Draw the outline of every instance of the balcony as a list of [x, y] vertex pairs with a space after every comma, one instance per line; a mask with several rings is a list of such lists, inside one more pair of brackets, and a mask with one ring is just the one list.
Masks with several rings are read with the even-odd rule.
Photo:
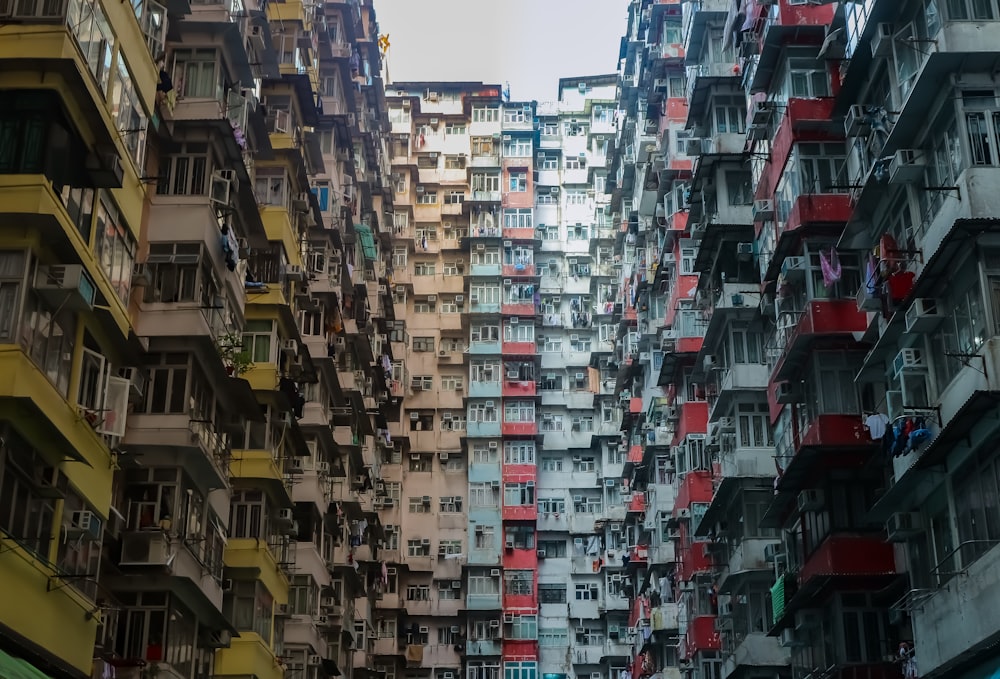
[[[592, 620], [597, 620], [601, 618], [600, 608], [598, 600], [583, 601], [577, 600], [569, 600], [569, 618]], [[594, 648], [594, 652], [599, 654], [602, 649], [598, 648]], [[600, 655], [597, 656], [599, 662]]]
[[759, 16], [753, 18], [754, 31], [758, 37], [759, 51], [758, 61], [752, 73], [748, 73], [745, 81], [749, 92], [765, 91], [774, 73], [782, 62], [782, 47], [792, 41], [799, 44], [810, 44], [814, 39], [818, 45], [822, 42], [826, 29], [832, 22], [837, 9], [836, 5], [793, 4], [788, 0], [779, 0], [769, 6], [763, 5]]
[[499, 420], [485, 422], [473, 421], [468, 421], [466, 432], [468, 437], [481, 438], [495, 438], [501, 436], [501, 425]]
[[805, 587], [810, 579], [826, 576], [894, 576], [897, 572], [895, 562], [893, 546], [880, 538], [861, 535], [834, 534], [828, 537], [822, 543], [804, 562], [799, 572], [799, 585]]
[[721, 639], [715, 624], [716, 617], [708, 615], [697, 615], [690, 620], [682, 650], [682, 657], [691, 658], [701, 651], [716, 651], [721, 650]]
[[501, 607], [501, 596], [499, 592], [495, 594], [468, 594], [466, 597], [466, 607], [470, 610], [499, 610]]
[[654, 631], [679, 629], [679, 613], [677, 602], [662, 603], [659, 607], [653, 608], [650, 615], [651, 627]]
[[[519, 265], [507, 264], [502, 265], [502, 276], [507, 277], [532, 277], [536, 276], [536, 269], [533, 263]], [[515, 238], [518, 236], [508, 236], [506, 232], [513, 229], [505, 229], [504, 238]]]
[[475, 154], [469, 157], [468, 166], [472, 168], [499, 168], [501, 163], [499, 154]]
[[262, 679], [282, 679], [285, 671], [269, 645], [255, 632], [242, 631], [239, 636], [233, 638], [229, 647], [217, 650], [214, 669], [216, 674], [223, 676], [252, 676]]
[[502, 424], [502, 436], [535, 436], [538, 432], [538, 426], [537, 421], [526, 422], [522, 421], [504, 421]]
[[[502, 228], [502, 235], [504, 239], [517, 240], [533, 240], [537, 237], [535, 229], [530, 227], [525, 228], [509, 227]], [[535, 275], [533, 271], [529, 273], [515, 271], [513, 275], [525, 275], [526, 276]], [[509, 273], [505, 270], [504, 275], [512, 275]]]
[[776, 668], [788, 666], [790, 659], [788, 649], [781, 646], [778, 639], [759, 633], [751, 633], [744, 636], [730, 655], [724, 653], [722, 676], [727, 677], [738, 671], [738, 668], [745, 666], [760, 667], [772, 667]]
[[754, 538], [746, 538], [741, 540], [730, 555], [722, 573], [717, 580], [720, 593], [727, 593], [737, 586], [744, 576], [750, 575], [760, 571], [769, 571], [773, 567], [765, 560], [765, 549], [770, 545], [777, 545], [776, 541], [772, 539]]
[[868, 328], [867, 312], [858, 309], [855, 300], [815, 300], [806, 303], [806, 309], [797, 315], [789, 314], [792, 320], [790, 324], [779, 328], [766, 349], [769, 353], [768, 360], [772, 363], [771, 382], [780, 382], [791, 378], [801, 362], [807, 355], [810, 347], [814, 340], [819, 339], [841, 338], [850, 339], [860, 338]]
[[[605, 656], [604, 650], [603, 646], [582, 646], [577, 644], [571, 651], [571, 659], [573, 664], [584, 665], [599, 665]], [[581, 616], [585, 619], [590, 619], [586, 616]]]
[[502, 390], [502, 397], [532, 397], [536, 395], [537, 384], [532, 380], [508, 380], [504, 379]]
[[501, 510], [503, 521], [520, 520], [536, 521], [538, 514], [537, 505], [533, 504], [531, 505], [504, 505]]
[[678, 575], [678, 579], [684, 581], [690, 580], [696, 574], [708, 573], [714, 569], [714, 564], [709, 552], [708, 547], [711, 543], [698, 541], [700, 542], [690, 542], [680, 548]]
[[505, 316], [534, 316], [539, 310], [531, 299], [527, 299], [513, 300], [505, 299], [501, 305], [500, 313]]
[[[494, 342], [472, 341], [469, 346], [469, 355], [496, 356], [501, 355], [501, 343], [498, 341]], [[473, 305], [474, 311], [477, 306], [481, 307], [487, 305], [477, 305]]]
[[500, 656], [502, 643], [499, 639], [488, 639], [486, 640], [471, 640], [466, 645], [466, 656]]
[[492, 381], [473, 381], [469, 383], [467, 394], [469, 398], [499, 398], [503, 392], [501, 387], [502, 383], [498, 380]]

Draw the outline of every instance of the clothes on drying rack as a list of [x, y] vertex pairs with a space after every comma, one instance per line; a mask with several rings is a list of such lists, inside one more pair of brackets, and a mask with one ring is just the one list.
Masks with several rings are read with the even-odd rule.
[[886, 431], [883, 439], [883, 450], [894, 457], [902, 456], [914, 451], [933, 436], [924, 417], [902, 417], [896, 419]]

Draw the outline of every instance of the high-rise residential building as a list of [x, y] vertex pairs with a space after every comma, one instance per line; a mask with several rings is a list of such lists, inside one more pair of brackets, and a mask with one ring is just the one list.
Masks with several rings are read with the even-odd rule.
[[4, 386], [0, 394], [0, 676], [66, 679], [225, 679], [654, 679], [980, 679], [996, 675], [997, 502], [996, 297], [998, 112], [995, 76], [1000, 6], [993, 0], [699, 0], [631, 0], [616, 73], [554, 79], [554, 102], [514, 101], [500, 84], [428, 81], [385, 84], [373, 0], [296, 3], [23, 2], [0, 4], [0, 203], [0, 306]]
[[370, 0], [307, 5], [299, 3], [157, 3], [149, 0], [125, 6], [106, 2], [24, 3], [0, 7], [3, 69], [3, 229], [4, 420], [0, 446], [0, 676], [91, 677], [361, 677], [368, 667], [374, 603], [386, 586], [377, 551], [382, 536], [374, 501], [390, 423], [398, 418], [400, 396], [391, 379], [393, 333], [401, 332], [387, 285], [391, 244], [388, 129], [374, 11]]

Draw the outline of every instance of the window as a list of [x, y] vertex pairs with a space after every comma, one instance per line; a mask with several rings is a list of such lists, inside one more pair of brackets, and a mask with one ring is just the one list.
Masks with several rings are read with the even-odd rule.
[[583, 456], [574, 458], [573, 463], [573, 471], [576, 472], [587, 473], [596, 471], [597, 466], [596, 463], [596, 459], [592, 456]]
[[535, 410], [533, 401], [504, 401], [504, 422], [529, 423], [535, 421]]
[[578, 601], [596, 601], [599, 597], [599, 587], [597, 583], [579, 583], [574, 585], [574, 598]]
[[[0, 439], [0, 530], [5, 538], [11, 537], [28, 551], [47, 559], [51, 544], [55, 502], [50, 486], [54, 481], [49, 463], [18, 434], [8, 426]], [[46, 468], [50, 471], [47, 479], [45, 472]]]
[[488, 444], [478, 443], [473, 445], [472, 452], [472, 462], [475, 464], [494, 464], [498, 462], [499, 456], [497, 446], [491, 447]]
[[525, 171], [520, 171], [510, 170], [508, 177], [508, 190], [511, 192], [527, 192], [527, 175]]
[[[459, 513], [463, 512], [463, 500], [462, 496], [441, 496], [439, 501], [440, 511], [443, 513]], [[461, 549], [461, 541], [442, 541], [441, 546], [454, 542], [458, 545], [458, 549]], [[449, 554], [460, 552], [444, 552]]]
[[503, 576], [504, 582], [504, 594], [511, 595], [531, 595], [533, 592], [534, 576], [534, 571], [528, 570], [504, 570]]
[[[209, 151], [209, 144], [189, 141], [182, 144], [176, 153], [165, 155], [161, 158], [157, 188], [157, 193], [161, 195], [207, 195], [212, 166]], [[258, 192], [261, 201], [267, 194]]]
[[411, 557], [430, 556], [430, 539], [411, 539], [407, 541], [407, 555]]
[[530, 640], [537, 639], [538, 633], [537, 615], [518, 615], [514, 614], [513, 621], [507, 625], [507, 638], [518, 640]]
[[311, 615], [317, 610], [319, 589], [315, 580], [310, 575], [296, 575], [291, 578], [288, 601], [293, 613], [299, 615]]
[[535, 503], [534, 497], [535, 489], [533, 482], [518, 482], [514, 483], [504, 483], [504, 506], [533, 506]]
[[469, 422], [498, 422], [498, 412], [493, 402], [481, 402], [469, 405]]
[[[563, 583], [554, 583], [540, 582], [538, 585], [538, 602], [544, 604], [562, 604], [566, 603], [566, 585]], [[548, 552], [545, 553], [546, 557], [548, 557]]]
[[471, 188], [473, 192], [496, 192], [500, 190], [500, 174], [495, 172], [489, 173], [478, 172], [472, 174]]
[[471, 506], [476, 507], [494, 508], [498, 506], [499, 494], [499, 489], [490, 482], [471, 482], [469, 486]]
[[561, 457], [554, 457], [546, 456], [541, 458], [541, 471], [552, 472], [561, 472], [563, 469], [563, 461]]
[[416, 352], [433, 352], [435, 349], [435, 337], [414, 337], [412, 342], [413, 350]]
[[509, 441], [504, 441], [504, 464], [535, 464], [535, 441]]
[[[537, 548], [545, 553], [545, 558], [564, 558], [568, 555], [567, 548], [567, 544], [565, 540], [540, 540]], [[541, 598], [546, 588], [559, 588], [561, 591], [561, 600], [551, 601], [546, 601], [542, 598], [541, 603], [565, 603], [565, 585], [551, 585], [539, 584], [539, 593]]]
[[408, 498], [408, 509], [410, 513], [430, 513], [431, 511], [429, 496], [417, 496]]
[[431, 276], [435, 275], [435, 270], [436, 266], [434, 262], [417, 262], [414, 267], [414, 276]]
[[526, 138], [517, 138], [503, 141], [503, 153], [504, 157], [530, 157], [532, 152], [532, 147], [531, 140]]
[[276, 356], [275, 347], [276, 339], [272, 320], [254, 319], [246, 322], [243, 338], [243, 350], [249, 354], [252, 362], [257, 363], [276, 363]]
[[412, 601], [430, 601], [430, 587], [427, 585], [408, 585], [406, 591], [406, 599]]
[[[438, 548], [438, 552], [439, 556], [456, 555], [463, 553], [463, 545], [461, 540], [440, 540]], [[458, 498], [460, 502], [462, 498]], [[449, 503], [449, 505], [453, 505], [453, 503]]]
[[[461, 597], [461, 581], [455, 580], [443, 580], [437, 582], [438, 600], [459, 600]], [[445, 627], [438, 631], [445, 631]], [[446, 643], [454, 643], [450, 641]], [[455, 586], [456, 582], [458, 586]]]
[[565, 500], [561, 498], [544, 498], [538, 500], [538, 511], [544, 514], [554, 513], [559, 514], [565, 513]]
[[220, 61], [216, 50], [211, 48], [174, 50], [173, 84], [179, 98], [200, 98], [221, 100], [223, 96], [223, 75]]
[[739, 403], [737, 407], [738, 432], [738, 445], [742, 447], [772, 447], [774, 443], [768, 420], [768, 406], [766, 402], [760, 403]]
[[520, 208], [518, 209], [505, 209], [503, 212], [503, 224], [504, 228], [532, 228], [533, 224], [533, 210], [530, 208]]
[[474, 106], [472, 110], [472, 123], [485, 122], [499, 122], [500, 118], [499, 109], [498, 107], [481, 106]]
[[538, 679], [538, 663], [533, 661], [526, 661], [519, 662], [505, 662], [503, 665], [503, 679]]
[[477, 525], [475, 529], [474, 540], [474, 545], [475, 549], [486, 550], [491, 550], [496, 548], [496, 539], [494, 526], [486, 525]]
[[424, 191], [424, 192], [418, 194], [417, 202], [418, 204], [429, 205], [438, 204], [438, 196], [437, 192]]
[[445, 135], [464, 135], [467, 133], [467, 129], [465, 123], [447, 123], [445, 127]]

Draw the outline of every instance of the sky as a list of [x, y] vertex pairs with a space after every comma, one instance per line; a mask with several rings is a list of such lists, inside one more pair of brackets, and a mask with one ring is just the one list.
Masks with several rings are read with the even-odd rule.
[[510, 83], [512, 100], [554, 101], [558, 97], [558, 78], [616, 73], [620, 41], [626, 30], [628, 0], [373, 0], [380, 32], [389, 35], [390, 45], [387, 58], [388, 81], [482, 81], [489, 84]]

